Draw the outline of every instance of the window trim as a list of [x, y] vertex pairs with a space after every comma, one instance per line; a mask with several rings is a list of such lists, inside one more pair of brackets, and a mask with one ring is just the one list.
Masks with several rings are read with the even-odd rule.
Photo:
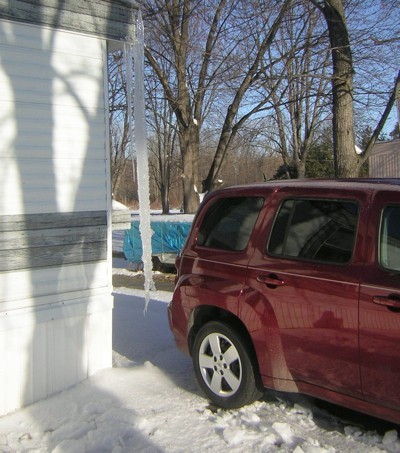
[[[242, 195], [238, 195], [236, 194], [231, 196], [223, 196], [219, 197], [214, 200], [208, 205], [204, 211], [204, 214], [200, 220], [195, 239], [195, 247], [204, 250], [223, 252], [224, 253], [241, 254], [246, 251], [252, 238], [253, 232], [258, 221], [265, 204], [266, 197], [260, 194]], [[253, 225], [244, 247], [238, 250], [221, 248], [210, 246], [203, 244], [199, 244], [199, 238], [200, 232], [206, 217], [215, 204], [224, 200], [233, 199], [246, 199], [259, 199], [261, 204]]]
[[381, 212], [380, 212], [378, 233], [376, 239], [377, 243], [376, 252], [376, 260], [378, 268], [387, 273], [388, 274], [400, 274], [400, 269], [396, 270], [385, 266], [382, 262], [381, 256], [382, 242], [382, 237], [383, 219], [384, 211], [389, 208], [395, 208], [400, 210], [400, 205], [392, 204], [387, 204], [381, 208]]

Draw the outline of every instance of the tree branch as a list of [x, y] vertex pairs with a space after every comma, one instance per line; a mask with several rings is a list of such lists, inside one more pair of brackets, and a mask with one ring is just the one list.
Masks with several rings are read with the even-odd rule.
[[399, 71], [396, 79], [394, 87], [385, 109], [371, 137], [363, 153], [361, 154], [362, 162], [366, 161], [370, 155], [373, 147], [381, 132], [385, 123], [396, 100], [399, 95], [400, 97], [400, 71]]

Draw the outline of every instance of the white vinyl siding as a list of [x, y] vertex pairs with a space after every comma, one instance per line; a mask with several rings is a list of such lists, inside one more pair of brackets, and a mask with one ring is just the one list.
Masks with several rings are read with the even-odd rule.
[[86, 378], [98, 370], [111, 365], [111, 317], [107, 297], [96, 296], [93, 300], [81, 301], [67, 307], [60, 305], [52, 310], [37, 312], [26, 310], [21, 313], [8, 315], [0, 314], [0, 355], [2, 363], [0, 370], [0, 415], [26, 405], [69, 387]]
[[106, 180], [105, 173], [107, 112], [105, 107], [108, 101], [104, 88], [103, 78], [106, 61], [106, 41], [92, 37], [37, 27], [0, 21], [0, 50], [1, 54], [0, 81], [2, 88], [0, 92], [0, 136], [6, 138], [0, 141], [0, 209], [8, 214], [25, 214], [41, 212], [62, 212], [104, 209], [106, 201]]
[[[28, 270], [24, 270], [0, 273], [0, 312], [30, 307], [33, 305], [39, 305], [48, 304], [55, 300], [62, 301], [73, 299], [73, 294], [96, 294], [109, 291], [108, 283], [110, 278], [108, 274], [108, 266], [106, 261], [97, 263], [87, 263], [84, 265], [72, 265], [39, 269], [34, 271]], [[32, 277], [32, 272], [34, 272], [34, 280]]]

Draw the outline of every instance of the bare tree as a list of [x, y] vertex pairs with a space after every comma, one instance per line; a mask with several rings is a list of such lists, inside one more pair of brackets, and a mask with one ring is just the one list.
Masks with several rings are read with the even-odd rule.
[[[333, 137], [337, 176], [356, 176], [369, 153], [355, 154], [355, 125], [354, 112], [357, 103], [371, 106], [371, 99], [389, 97], [388, 90], [379, 89], [379, 84], [368, 89], [366, 82], [372, 78], [359, 76], [368, 73], [369, 64], [378, 53], [372, 56], [371, 46], [392, 46], [397, 42], [396, 27], [388, 26], [384, 33], [374, 33], [378, 28], [371, 28], [369, 34], [353, 18], [362, 17], [364, 1], [352, 0], [351, 20], [349, 29], [343, 0], [287, 0], [283, 2], [272, 2], [211, 0], [207, 2], [197, 0], [142, 0], [147, 32], [145, 54], [148, 62], [163, 87], [164, 96], [175, 116], [182, 161], [182, 178], [184, 193], [184, 210], [192, 213], [198, 206], [197, 192], [211, 190], [216, 186], [229, 150], [234, 145], [237, 133], [255, 114], [273, 119], [277, 125], [275, 137], [270, 138], [279, 148], [285, 162], [294, 164], [300, 177], [305, 175], [305, 167], [315, 133], [328, 114], [333, 111]], [[203, 125], [214, 130], [218, 137], [210, 167], [202, 175], [199, 171]], [[368, 61], [363, 70], [355, 74], [355, 67], [362, 68], [363, 60]], [[332, 55], [332, 65], [326, 64]], [[379, 23], [377, 14], [375, 26]]]
[[161, 197], [162, 211], [165, 214], [169, 213], [169, 194], [172, 182], [174, 166], [176, 166], [175, 154], [176, 148], [177, 134], [176, 121], [168, 101], [163, 95], [163, 90], [158, 80], [149, 73], [146, 81], [148, 105], [149, 142], [149, 149], [151, 153], [151, 158], [149, 164], [152, 175]]
[[110, 54], [108, 62], [109, 104], [110, 144], [111, 156], [111, 173], [112, 191], [115, 196], [117, 193], [121, 178], [125, 171], [129, 156], [127, 154], [130, 140], [128, 119], [126, 103], [126, 82], [124, 72], [123, 54], [120, 50]]
[[[296, 177], [304, 177], [307, 159], [316, 132], [330, 112], [330, 54], [327, 49], [325, 33], [319, 24], [319, 15], [307, 0], [296, 4], [286, 16], [274, 46], [269, 52], [265, 64], [263, 84], [265, 91], [265, 96], [270, 98], [272, 114], [271, 119], [276, 125], [274, 136], [271, 137], [278, 145], [283, 162], [283, 168], [291, 168]], [[285, 176], [289, 178], [293, 175], [287, 171]], [[275, 81], [280, 80], [279, 86]]]
[[[279, 11], [270, 27], [266, 27], [267, 23], [264, 23], [264, 27], [268, 30], [259, 39], [255, 40], [255, 51], [239, 85], [234, 94], [232, 102], [228, 107], [223, 125], [221, 131], [220, 138], [213, 161], [208, 174], [203, 183], [203, 192], [206, 192], [214, 188], [224, 160], [234, 138], [239, 130], [251, 116], [263, 109], [268, 102], [268, 98], [257, 99], [251, 107], [246, 109], [241, 115], [240, 109], [243, 107], [242, 102], [251, 87], [258, 85], [260, 79], [263, 73], [263, 60], [264, 56], [273, 43], [286, 13], [292, 2], [289, 0], [282, 3]], [[260, 11], [257, 11], [258, 17], [263, 17]]]
[[[362, 165], [368, 157], [374, 142], [380, 133], [394, 103], [399, 84], [399, 75], [397, 79], [384, 111], [367, 148], [362, 153], [356, 154], [354, 124], [354, 82], [355, 66], [353, 60], [352, 45], [345, 12], [343, 0], [311, 0], [323, 14], [326, 21], [329, 34], [332, 58], [333, 75], [332, 73], [333, 113], [333, 141], [336, 164], [336, 177], [357, 177]], [[391, 43], [398, 40], [398, 36], [379, 41], [373, 40], [375, 44]], [[359, 2], [358, 7], [365, 7], [364, 2]]]
[[333, 135], [334, 153], [336, 161], [336, 165], [337, 177], [352, 176], [357, 176], [358, 172], [358, 167], [357, 156], [355, 152], [354, 117], [354, 105], [353, 101], [354, 93], [353, 75], [354, 71], [350, 40], [343, 3], [342, 0], [312, 0], [315, 5], [320, 9], [324, 16], [327, 23], [332, 54], [332, 63], [333, 67], [332, 82], [332, 89], [333, 103], [332, 107], [333, 119]]
[[211, 107], [218, 112], [221, 131], [218, 145], [212, 165], [202, 185], [202, 191], [213, 189], [230, 145], [237, 131], [251, 115], [258, 111], [265, 102], [259, 100], [238, 117], [249, 89], [255, 85], [260, 75], [260, 66], [264, 55], [274, 38], [291, 0], [286, 0], [278, 7], [275, 3], [267, 5], [256, 2], [258, 10], [252, 2], [218, 0], [208, 3], [190, 0], [147, 0], [143, 2], [148, 33], [145, 52], [146, 57], [162, 84], [169, 103], [176, 116], [183, 167], [182, 177], [184, 189], [184, 212], [195, 212], [199, 201], [196, 192], [201, 190], [198, 169], [200, 134], [202, 126]]

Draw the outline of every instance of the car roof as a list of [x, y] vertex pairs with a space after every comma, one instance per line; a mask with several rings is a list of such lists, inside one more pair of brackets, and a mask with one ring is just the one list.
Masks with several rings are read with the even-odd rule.
[[347, 179], [304, 179], [282, 180], [273, 180], [261, 183], [255, 183], [242, 185], [232, 186], [221, 188], [209, 194], [214, 196], [218, 194], [235, 196], [240, 195], [261, 193], [264, 189], [269, 191], [271, 190], [278, 191], [286, 188], [290, 189], [295, 188], [312, 190], [321, 189], [349, 191], [356, 190], [371, 192], [385, 190], [400, 192], [400, 178], [349, 178]]

